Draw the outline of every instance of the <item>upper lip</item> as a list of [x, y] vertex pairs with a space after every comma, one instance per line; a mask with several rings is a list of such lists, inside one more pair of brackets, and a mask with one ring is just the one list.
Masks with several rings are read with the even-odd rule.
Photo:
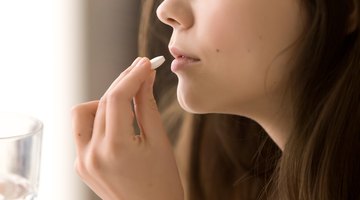
[[184, 51], [177, 49], [179, 48], [173, 47], [169, 47], [170, 52], [175, 59], [178, 58], [185, 58], [183, 57], [191, 59], [198, 61], [200, 61], [200, 59], [195, 56], [188, 53], [182, 52]]

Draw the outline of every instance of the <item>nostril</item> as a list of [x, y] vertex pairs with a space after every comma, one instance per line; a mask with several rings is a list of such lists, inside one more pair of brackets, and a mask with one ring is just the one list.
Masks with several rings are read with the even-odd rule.
[[170, 25], [179, 24], [175, 19], [171, 18], [167, 18], [167, 20]]
[[158, 7], [156, 10], [156, 13], [159, 19], [164, 23], [172, 27], [173, 28], [178, 27], [187, 28], [192, 26], [193, 20], [193, 14], [192, 16], [190, 5], [189, 5], [184, 1], [178, 1], [164, 0]]

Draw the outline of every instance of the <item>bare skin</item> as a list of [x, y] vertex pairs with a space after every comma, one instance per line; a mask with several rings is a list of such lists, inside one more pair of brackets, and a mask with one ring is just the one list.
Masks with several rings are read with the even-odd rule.
[[182, 108], [191, 113], [221, 113], [245, 116], [258, 122], [268, 133], [281, 149], [283, 148], [292, 129], [293, 119], [292, 113], [293, 101], [285, 92], [289, 83], [288, 78], [293, 66], [290, 60], [296, 53], [296, 49], [291, 48], [284, 52], [283, 50], [290, 46], [298, 39], [303, 29], [305, 19], [301, 9], [299, 0], [291, 0], [287, 1], [279, 0], [270, 1], [254, 0], [211, 0], [207, 1], [199, 0], [164, 0], [157, 10], [157, 14], [160, 20], [174, 29], [168, 48], [175, 58], [172, 67], [173, 72], [178, 76], [177, 98]]
[[[169, 47], [175, 59], [172, 69], [179, 79], [177, 91], [178, 100], [183, 109], [191, 113], [224, 113], [245, 116], [253, 119], [263, 126], [280, 148], [284, 147], [292, 125], [292, 101], [285, 93], [288, 83], [288, 76], [292, 66], [288, 61], [295, 52], [289, 51], [278, 56], [282, 51], [297, 39], [302, 29], [303, 18], [298, 0], [276, 0], [272, 1], [254, 0], [164, 0], [156, 12], [160, 20], [174, 29]], [[73, 108], [73, 129], [77, 150], [76, 168], [83, 181], [104, 200], [177, 200], [184, 199], [184, 192], [174, 154], [161, 121], [152, 92], [155, 73], [150, 68], [149, 59], [135, 60], [133, 64], [118, 77], [99, 101], [85, 103]], [[137, 137], [133, 129], [134, 113], [142, 133]], [[181, 174], [187, 174], [184, 166], [180, 164]], [[135, 114], [130, 105], [133, 100], [135, 107]], [[183, 160], [177, 153], [177, 157], [183, 164]], [[182, 142], [182, 149], [186, 146]]]
[[[88, 102], [77, 106], [72, 110], [73, 126], [73, 131], [76, 143], [78, 157], [75, 164], [78, 173], [85, 183], [104, 200], [166, 200], [170, 199], [179, 200], [184, 199], [183, 189], [172, 148], [162, 124], [160, 115], [155, 102], [152, 88], [156, 72], [150, 68], [150, 61], [146, 58], [137, 60], [117, 78], [99, 101]], [[131, 107], [131, 101], [134, 101], [135, 111], [141, 131], [141, 135], [135, 135], [133, 127], [134, 114]]]

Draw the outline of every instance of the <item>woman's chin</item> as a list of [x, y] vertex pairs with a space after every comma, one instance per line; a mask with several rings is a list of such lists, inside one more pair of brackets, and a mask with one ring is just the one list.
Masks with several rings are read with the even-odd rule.
[[181, 107], [181, 108], [190, 113], [197, 114], [203, 114], [211, 112], [206, 107], [206, 102], [207, 101], [203, 100], [196, 95], [191, 94], [182, 92], [183, 91], [178, 90], [177, 93], [177, 97], [179, 104]]

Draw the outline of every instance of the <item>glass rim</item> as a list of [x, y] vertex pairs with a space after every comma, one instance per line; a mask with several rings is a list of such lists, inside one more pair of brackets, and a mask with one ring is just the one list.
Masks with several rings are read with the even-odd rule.
[[22, 113], [14, 112], [6, 112], [0, 111], [0, 116], [9, 115], [13, 115], [13, 116], [25, 118], [33, 123], [35, 128], [31, 130], [24, 131], [24, 133], [11, 135], [12, 136], [4, 136], [4, 137], [0, 135], [0, 142], [1, 140], [18, 139], [25, 138], [41, 133], [43, 128], [43, 122], [40, 120], [30, 115]]

